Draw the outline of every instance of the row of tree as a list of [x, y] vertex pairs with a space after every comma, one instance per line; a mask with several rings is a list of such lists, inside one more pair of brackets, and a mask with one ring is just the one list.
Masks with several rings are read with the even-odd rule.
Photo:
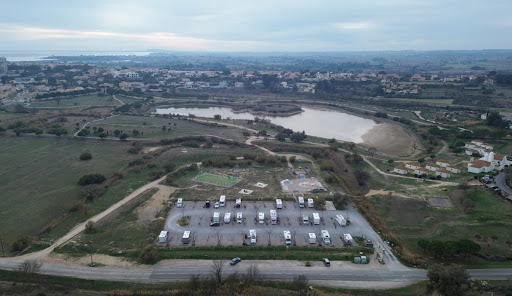
[[437, 257], [449, 257], [455, 255], [462, 255], [467, 256], [474, 253], [481, 251], [481, 246], [471, 240], [467, 239], [454, 240], [446, 241], [441, 241], [437, 240], [429, 241], [423, 239], [418, 241], [418, 245], [422, 248], [424, 252], [432, 256]]

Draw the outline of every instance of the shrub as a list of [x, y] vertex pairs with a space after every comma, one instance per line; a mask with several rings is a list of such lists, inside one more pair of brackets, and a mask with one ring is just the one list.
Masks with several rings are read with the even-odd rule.
[[81, 177], [78, 182], [79, 185], [84, 186], [94, 184], [99, 184], [103, 183], [106, 179], [106, 177], [100, 174], [89, 174]]
[[91, 160], [92, 158], [92, 154], [88, 152], [84, 152], [86, 153], [82, 153], [79, 158], [80, 158], [81, 161]]
[[22, 236], [17, 239], [12, 243], [11, 248], [12, 251], [17, 252], [22, 251], [29, 247], [33, 240], [30, 236], [26, 235]]
[[96, 227], [94, 222], [90, 220], [86, 223], [85, 228], [85, 233], [90, 234], [95, 232], [96, 231]]
[[151, 245], [147, 245], [141, 252], [139, 258], [142, 262], [147, 263], [153, 263], [157, 261], [158, 261], [159, 257], [157, 250], [152, 246]]

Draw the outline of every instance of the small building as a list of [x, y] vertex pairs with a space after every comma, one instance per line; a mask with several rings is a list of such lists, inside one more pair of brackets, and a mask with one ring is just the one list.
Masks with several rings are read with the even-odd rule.
[[414, 174], [420, 176], [427, 175], [429, 174], [429, 170], [419, 167], [421, 168], [418, 168], [414, 170]]
[[160, 232], [158, 239], [159, 239], [159, 243], [166, 243], [168, 238], [168, 231], [164, 231], [164, 230]]
[[430, 171], [434, 171], [434, 172], [440, 169], [441, 167], [435, 164], [431, 163], [430, 163], [426, 165], [425, 168]]
[[506, 156], [498, 153], [494, 153], [493, 161], [492, 161], [495, 166], [502, 167], [508, 164], [508, 161]]
[[480, 146], [485, 143], [484, 141], [480, 140], [472, 140], [471, 143], [476, 145], [479, 146]]
[[476, 153], [480, 154], [478, 150], [471, 148], [469, 148], [465, 150], [465, 154], [469, 156], [471, 156]]
[[490, 172], [495, 169], [494, 168], [494, 164], [488, 161], [483, 160], [479, 159], [468, 163], [468, 172], [473, 173], [477, 173]]
[[449, 161], [440, 159], [441, 160], [437, 160], [435, 164], [441, 167], [444, 167], [445, 168], [449, 166], [450, 164], [450, 162]]
[[487, 150], [493, 150], [493, 145], [491, 144], [485, 143], [481, 143], [483, 144], [479, 145]]
[[420, 163], [418, 162], [407, 162], [405, 165], [406, 168], [414, 170], [421, 167]]
[[309, 239], [309, 243], [312, 244], [316, 244], [316, 234], [314, 233], [309, 233], [308, 235]]
[[455, 174], [461, 173], [461, 169], [459, 167], [452, 165], [448, 166], [446, 168], [447, 172], [448, 171]]
[[466, 142], [464, 146], [464, 148], [473, 149], [477, 146], [477, 145], [471, 142]]
[[451, 176], [450, 171], [449, 171], [445, 169], [440, 169], [435, 172], [436, 177], [437, 176], [440, 176], [442, 178], [450, 178]]
[[404, 175], [408, 174], [408, 169], [406, 167], [398, 166], [393, 169], [393, 172], [399, 174]]

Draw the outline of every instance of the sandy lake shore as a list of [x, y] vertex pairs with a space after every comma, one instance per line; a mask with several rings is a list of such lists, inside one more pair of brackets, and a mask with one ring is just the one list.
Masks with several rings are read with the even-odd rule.
[[[361, 137], [363, 141], [362, 145], [366, 147], [375, 147], [377, 151], [383, 153], [394, 156], [406, 156], [411, 155], [417, 152], [417, 149], [415, 149], [416, 138], [405, 131], [402, 126], [385, 122], [378, 124]], [[420, 144], [416, 144], [417, 148]]]

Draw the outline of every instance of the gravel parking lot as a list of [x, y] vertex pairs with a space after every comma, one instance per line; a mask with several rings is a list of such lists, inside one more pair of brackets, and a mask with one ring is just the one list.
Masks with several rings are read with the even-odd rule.
[[[165, 230], [169, 231], [168, 244], [172, 246], [182, 246], [183, 231], [191, 231], [191, 241], [197, 246], [213, 246], [220, 245], [224, 246], [249, 244], [249, 240], [244, 237], [251, 229], [255, 229], [257, 234], [257, 245], [285, 245], [283, 231], [288, 230], [292, 235], [292, 245], [303, 246], [315, 246], [324, 245], [321, 238], [321, 230], [328, 230], [332, 241], [331, 246], [340, 247], [344, 245], [341, 238], [345, 232], [355, 236], [364, 236], [370, 239], [378, 239], [377, 235], [364, 219], [355, 211], [351, 209], [340, 211], [332, 210], [320, 211], [307, 207], [307, 202], [304, 208], [300, 208], [297, 202], [283, 202], [283, 209], [277, 210], [278, 224], [273, 226], [270, 221], [270, 210], [276, 210], [276, 202], [242, 201], [241, 208], [236, 208], [234, 202], [226, 202], [226, 206], [215, 209], [213, 200], [210, 208], [206, 208], [204, 202], [191, 202], [184, 201], [182, 208], [173, 208], [168, 217], [165, 226]], [[335, 217], [338, 213], [351, 220], [351, 225], [342, 227], [335, 221]], [[220, 212], [220, 226], [216, 227], [210, 226], [214, 212]], [[183, 227], [178, 225], [178, 220], [184, 216], [190, 216], [189, 225]], [[320, 225], [313, 225], [313, 212], [318, 212], [320, 219]], [[308, 233], [315, 233], [317, 237], [317, 244], [310, 244]], [[259, 211], [265, 214], [265, 224], [259, 224], [257, 220]], [[236, 212], [242, 212], [243, 221], [240, 225], [236, 223]], [[224, 215], [227, 211], [231, 213], [231, 223], [224, 223]], [[303, 224], [303, 215], [308, 215], [310, 223]]]

